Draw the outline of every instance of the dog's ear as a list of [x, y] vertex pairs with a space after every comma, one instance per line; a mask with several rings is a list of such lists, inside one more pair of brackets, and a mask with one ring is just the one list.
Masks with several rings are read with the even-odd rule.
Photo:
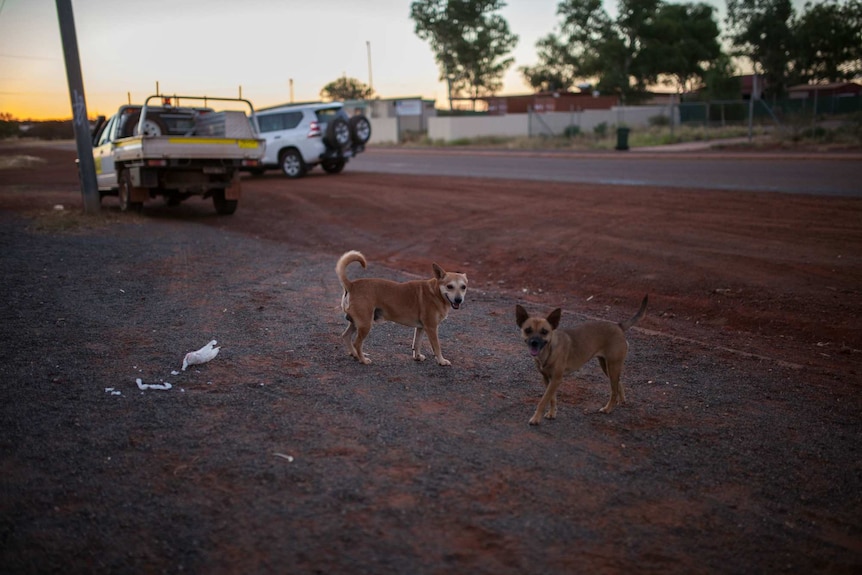
[[520, 305], [516, 305], [515, 313], [516, 315], [516, 320], [518, 327], [521, 327], [526, 321], [529, 317], [528, 312]]
[[559, 325], [561, 318], [562, 311], [561, 308], [557, 308], [548, 315], [546, 319], [553, 329], [557, 329]]
[[432, 263], [432, 267], [435, 275], [435, 278], [439, 280], [444, 278], [446, 274], [446, 272], [436, 263]]

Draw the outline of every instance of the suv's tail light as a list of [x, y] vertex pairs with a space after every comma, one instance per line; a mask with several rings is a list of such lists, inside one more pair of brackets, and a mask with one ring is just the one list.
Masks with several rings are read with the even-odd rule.
[[318, 121], [312, 121], [310, 124], [309, 131], [307, 137], [309, 138], [316, 137], [320, 137], [321, 135], [320, 125]]

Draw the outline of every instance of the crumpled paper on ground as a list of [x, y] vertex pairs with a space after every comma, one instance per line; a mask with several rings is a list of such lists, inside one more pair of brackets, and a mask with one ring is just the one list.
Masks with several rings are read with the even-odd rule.
[[168, 390], [172, 388], [172, 384], [165, 382], [162, 384], [144, 384], [139, 377], [136, 381], [137, 385], [140, 390], [151, 390], [149, 389], [158, 390]]
[[186, 354], [183, 361], [182, 370], [185, 371], [189, 365], [206, 363], [216, 357], [221, 347], [214, 347], [218, 340], [213, 340], [198, 350]]

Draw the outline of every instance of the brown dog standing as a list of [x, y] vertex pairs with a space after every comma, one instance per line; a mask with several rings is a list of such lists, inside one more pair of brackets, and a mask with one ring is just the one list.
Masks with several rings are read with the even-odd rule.
[[610, 378], [611, 390], [610, 400], [600, 411], [609, 414], [616, 406], [625, 402], [625, 394], [620, 380], [623, 364], [629, 348], [624, 333], [644, 316], [649, 296], [645, 296], [637, 313], [626, 322], [591, 321], [583, 323], [572, 329], [558, 329], [562, 312], [560, 308], [555, 309], [546, 318], [530, 316], [522, 306], [516, 305], [516, 318], [517, 324], [543, 378], [546, 389], [529, 424], [538, 425], [547, 406], [546, 419], [556, 418], [557, 402], [556, 393], [564, 375], [578, 369], [593, 357], [597, 357], [603, 371]]
[[347, 347], [349, 354], [364, 364], [372, 363], [363, 353], [362, 344], [370, 331], [373, 323], [386, 320], [415, 328], [412, 350], [414, 360], [423, 361], [426, 357], [420, 353], [420, 340], [426, 332], [438, 364], [442, 366], [449, 366], [451, 362], [443, 357], [438, 338], [438, 326], [447, 316], [450, 308], [458, 309], [464, 301], [467, 287], [467, 277], [464, 273], [445, 272], [437, 263], [432, 264], [434, 277], [427, 280], [416, 280], [400, 283], [385, 279], [369, 278], [349, 280], [346, 274], [346, 266], [353, 262], [359, 262], [364, 269], [367, 264], [364, 256], [359, 251], [348, 251], [339, 258], [336, 267], [336, 273], [344, 289], [341, 305], [349, 324], [342, 336]]

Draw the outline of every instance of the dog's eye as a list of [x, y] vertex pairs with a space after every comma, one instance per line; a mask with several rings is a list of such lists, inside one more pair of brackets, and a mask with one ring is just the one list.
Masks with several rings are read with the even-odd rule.
[[454, 290], [454, 286], [452, 284], [448, 284], [450, 285], [447, 285], [447, 290], [451, 291]]
[[541, 335], [547, 335], [549, 333], [547, 329], [546, 328], [542, 328], [544, 329], [541, 329]]
[[524, 332], [526, 335], [530, 335], [533, 333], [533, 329], [531, 328], [526, 328], [524, 331]]

